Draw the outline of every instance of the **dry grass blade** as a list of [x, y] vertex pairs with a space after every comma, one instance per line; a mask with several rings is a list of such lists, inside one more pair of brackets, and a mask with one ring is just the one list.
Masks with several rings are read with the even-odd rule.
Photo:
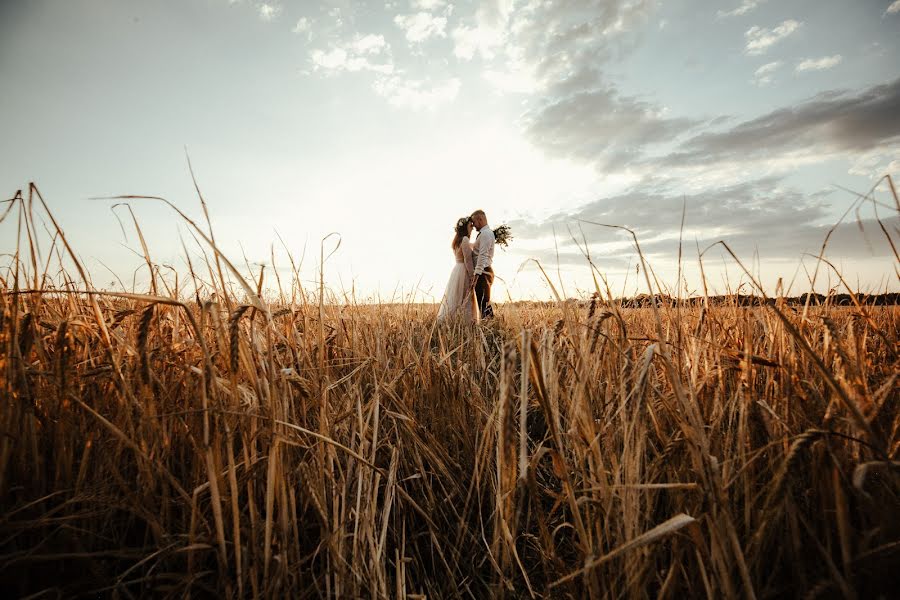
[[697, 520], [687, 514], [678, 514], [661, 524], [614, 549], [614, 550], [598, 558], [588, 561], [583, 568], [573, 572], [561, 578], [550, 584], [551, 589], [583, 575], [605, 563], [630, 551], [668, 536]]
[[140, 359], [141, 370], [140, 370], [142, 378], [145, 384], [149, 384], [150, 380], [150, 375], [149, 354], [147, 348], [150, 327], [156, 303], [151, 303], [142, 312], [138, 330], [138, 348]]

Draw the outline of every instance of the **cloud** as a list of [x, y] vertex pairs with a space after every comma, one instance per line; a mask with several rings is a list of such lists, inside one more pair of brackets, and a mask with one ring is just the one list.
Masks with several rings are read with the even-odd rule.
[[280, 13], [282, 8], [280, 5], [271, 3], [264, 2], [259, 4], [258, 9], [258, 13], [260, 18], [265, 21], [273, 21]]
[[657, 5], [657, 0], [568, 0], [564, 2], [548, 2], [544, 0], [484, 0], [474, 14], [461, 18], [451, 33], [456, 58], [467, 61], [479, 57], [490, 64], [495, 74], [504, 70], [513, 75], [530, 79], [548, 82], [566, 77], [583, 66], [599, 68], [619, 49], [624, 54], [639, 25], [646, 23]]
[[429, 11], [438, 9], [443, 7], [447, 4], [446, 0], [413, 0], [412, 5], [413, 8], [425, 11]]
[[[333, 24], [317, 37], [331, 41], [310, 51], [309, 58], [313, 71], [326, 76], [348, 73], [367, 72], [374, 75], [370, 87], [376, 95], [384, 99], [392, 106], [414, 110], [434, 110], [455, 100], [461, 88], [461, 80], [456, 77], [433, 78], [411, 76], [408, 66], [395, 64], [391, 46], [384, 35], [355, 33], [350, 37], [342, 31], [345, 23], [345, 15], [338, 6], [326, 11]], [[404, 33], [409, 44], [420, 44], [431, 38], [446, 37], [447, 19], [454, 7], [443, 0], [414, 0], [410, 3], [414, 9], [424, 9], [417, 13], [395, 16], [394, 22]], [[312, 32], [314, 24], [302, 18], [294, 29], [298, 33]], [[434, 15], [427, 10], [443, 10], [443, 15]], [[346, 17], [351, 23], [354, 19], [352, 14]]]
[[494, 58], [496, 48], [501, 45], [503, 38], [503, 32], [495, 28], [478, 25], [479, 26], [460, 26], [454, 29], [451, 35], [454, 42], [454, 54], [457, 58], [468, 61], [473, 59], [478, 52], [486, 59]]
[[507, 53], [520, 64], [532, 69], [538, 77], [554, 83], [577, 76], [583, 67], [598, 68], [618, 55], [623, 55], [630, 51], [639, 37], [638, 28], [648, 22], [658, 4], [653, 0], [570, 0], [566, 2], [543, 2], [539, 0], [531, 0], [517, 5], [515, 10], [497, 10], [495, 21], [506, 24]]
[[[831, 225], [827, 208], [828, 192], [807, 194], [785, 186], [780, 178], [768, 177], [692, 194], [684, 194], [670, 184], [647, 187], [643, 184], [622, 194], [596, 200], [574, 211], [556, 213], [540, 224], [519, 220], [510, 223], [521, 245], [543, 248], [530, 253], [546, 261], [556, 262], [553, 234], [555, 228], [562, 264], [582, 265], [586, 262], [570, 237], [568, 227], [572, 228], [579, 240], [578, 223], [582, 221], [626, 226], [634, 230], [646, 256], [655, 260], [674, 260], [677, 255], [679, 233], [693, 254], [696, 242], [702, 249], [719, 240], [724, 240], [740, 256], [745, 258], [757, 252], [763, 259], [799, 259], [804, 252], [817, 253]], [[827, 256], [852, 257], [889, 256], [890, 250], [874, 220], [866, 219], [861, 224], [871, 244], [867, 243], [856, 224], [848, 224], [839, 228], [830, 240]], [[598, 263], [609, 267], [608, 259], [632, 254], [631, 246], [624, 234], [582, 223], [581, 226], [591, 242], [591, 253]], [[886, 227], [900, 225], [900, 218], [895, 216], [885, 220]], [[681, 232], [681, 220], [683, 207], [685, 211], [685, 227]]]
[[[849, 159], [874, 147], [891, 147], [897, 135], [897, 96], [890, 86], [855, 92], [831, 92], [736, 125], [707, 118], [690, 118], [690, 114], [673, 114], [651, 95], [625, 90], [607, 74], [607, 67], [631, 53], [643, 35], [657, 30], [656, 2], [648, 0], [571, 0], [564, 3], [520, 0], [512, 11], [508, 2], [489, 2], [490, 11], [473, 20], [463, 19], [452, 32], [455, 55], [466, 60], [482, 59], [482, 76], [501, 93], [525, 93], [520, 124], [527, 140], [550, 156], [591, 164], [599, 174], [602, 185], [621, 186], [662, 168], [670, 168], [689, 190], [707, 189], [767, 174], [777, 174], [834, 158]], [[782, 19], [769, 28], [753, 27], [745, 31], [747, 55], [763, 55], [804, 26], [799, 19]], [[789, 68], [784, 60], [767, 60], [756, 66], [750, 81], [757, 86], [770, 85]], [[739, 16], [757, 8], [762, 1], [733, 2], [723, 16]], [[838, 59], [827, 57], [814, 61], [819, 69]]]
[[664, 109], [635, 97], [622, 95], [613, 86], [603, 83], [595, 72], [584, 70], [580, 76], [568, 79], [549, 89], [548, 99], [524, 115], [523, 121], [527, 136], [551, 155], [591, 161], [600, 169], [614, 170], [626, 167], [629, 163], [640, 159], [648, 146], [668, 141], [698, 124], [690, 119], [668, 117]]
[[900, 13], [900, 0], [895, 0], [886, 8], [884, 15], [891, 14], [895, 14]]
[[660, 162], [667, 166], [702, 166], [732, 161], [744, 163], [792, 154], [812, 154], [818, 161], [838, 154], [856, 154], [894, 145], [900, 141], [900, 78], [888, 83], [871, 87], [860, 92], [832, 91], [823, 93], [795, 106], [776, 110], [757, 118], [743, 122], [726, 131], [702, 133], [684, 142], [679, 149]]
[[432, 37], [446, 37], [445, 29], [447, 24], [447, 18], [444, 16], [436, 16], [429, 12], [422, 11], [414, 14], [402, 15], [397, 15], [394, 19], [394, 23], [405, 32], [406, 40], [412, 43], [421, 43]]
[[323, 71], [327, 74], [336, 74], [340, 72], [350, 72], [369, 71], [384, 74], [390, 74], [394, 72], [394, 67], [390, 52], [390, 48], [383, 36], [374, 34], [362, 35], [357, 34], [353, 39], [343, 44], [333, 44], [327, 49], [313, 49], [309, 55], [315, 71]]
[[[757, 253], [761, 259], [774, 260], [797, 260], [807, 255], [809, 259], [814, 260], [834, 223], [824, 220], [817, 223], [798, 221], [782, 223], [774, 228], [764, 229], [746, 227], [720, 236], [703, 235], [696, 238], [701, 250], [720, 240], [724, 240], [736, 254], [744, 260]], [[858, 222], [841, 223], [828, 239], [825, 258], [859, 259], [892, 256], [891, 250], [875, 219], [863, 219]], [[675, 258], [677, 251], [677, 239], [653, 241], [642, 248], [649, 256]], [[891, 231], [900, 226], [900, 218], [895, 216], [882, 219], [882, 223]], [[795, 215], [785, 214], [785, 218], [795, 218]], [[693, 237], [689, 243], [695, 248]], [[893, 239], [896, 245], [896, 234]]]
[[805, 59], [799, 63], [797, 65], [795, 69], [797, 72], [826, 70], [832, 68], [842, 62], [842, 55], [834, 55], [815, 59]]
[[773, 81], [773, 73], [782, 65], [781, 61], [774, 61], [765, 64], [760, 67], [754, 72], [754, 76], [752, 82], [760, 87], [768, 85]]
[[770, 47], [784, 39], [799, 29], [803, 24], [795, 20], [789, 19], [772, 29], [763, 28], [756, 26], [752, 27], [745, 32], [746, 43], [745, 52], [749, 55], [759, 55], [765, 53]]
[[456, 56], [469, 60], [478, 55], [489, 64], [486, 78], [501, 92], [531, 93], [520, 123], [528, 139], [550, 155], [587, 161], [599, 169], [622, 169], [642, 158], [647, 147], [668, 142], [696, 125], [694, 120], [670, 117], [665, 108], [649, 98], [623, 93], [606, 76], [604, 65], [632, 51], [643, 26], [658, 21], [652, 18], [656, 5], [655, 0], [572, 0], [562, 3], [525, 0], [512, 8], [509, 2], [484, 3], [474, 23], [462, 23], [453, 33]]
[[625, 226], [633, 229], [641, 239], [648, 240], [678, 229], [684, 204], [687, 206], [686, 225], [693, 233], [694, 229], [709, 231], [705, 236], [716, 235], [747, 229], [757, 229], [761, 231], [784, 226], [786, 217], [790, 226], [797, 222], [813, 222], [827, 215], [820, 198], [811, 199], [795, 191], [782, 189], [780, 178], [768, 177], [709, 190], [686, 194], [682, 193], [670, 182], [647, 181], [624, 193], [590, 202], [573, 213], [560, 213], [550, 218], [537, 230], [525, 230], [521, 234], [536, 233], [550, 226], [564, 227], [566, 223], [581, 220]]
[[[516, 239], [517, 246], [511, 251], [524, 261], [519, 268], [533, 267], [528, 262], [531, 258], [539, 261], [543, 268], [550, 273], [555, 285], [559, 285], [554, 270], [557, 264], [563, 268], [574, 266], [583, 267], [588, 265], [582, 250], [572, 242], [569, 230], [564, 227], [561, 230], [557, 228], [555, 241], [550, 231], [546, 237], [533, 240], [535, 248], [523, 249], [520, 244], [521, 238]], [[591, 243], [588, 239], [592, 262], [602, 271], [615, 270], [623, 270], [634, 266], [636, 255], [629, 244], [604, 244], [600, 246]], [[571, 231], [582, 245], [581, 233], [575, 225]]]
[[435, 83], [429, 80], [411, 80], [398, 77], [384, 77], [376, 81], [373, 85], [375, 92], [386, 99], [391, 104], [400, 108], [407, 108], [415, 110], [434, 110], [453, 101], [458, 95], [461, 84], [459, 79], [453, 78]]
[[313, 30], [312, 32], [313, 25], [312, 21], [305, 17], [299, 19], [291, 31], [296, 34], [305, 34], [307, 38], [307, 41], [311, 41], [313, 37]]
[[886, 174], [890, 174], [895, 177], [900, 175], [898, 167], [900, 167], [900, 144], [892, 147], [878, 149], [858, 155], [854, 160], [849, 168], [848, 173], [865, 177], [872, 180], [876, 180], [882, 177]]
[[724, 18], [740, 16], [744, 15], [752, 11], [766, 0], [742, 0], [741, 4], [735, 8], [729, 11], [723, 11], [721, 10], [717, 11], [717, 18]]
[[383, 36], [382, 35], [368, 34], [368, 35], [357, 37], [351, 45], [354, 51], [360, 54], [382, 54], [380, 53], [388, 47]]
[[[452, 32], [455, 56], [463, 60], [472, 60], [477, 53], [486, 60], [492, 60], [506, 39], [512, 3], [504, 0], [496, 0], [481, 3], [476, 11], [472, 22], [459, 25]], [[526, 2], [520, 9], [526, 11], [530, 8]]]

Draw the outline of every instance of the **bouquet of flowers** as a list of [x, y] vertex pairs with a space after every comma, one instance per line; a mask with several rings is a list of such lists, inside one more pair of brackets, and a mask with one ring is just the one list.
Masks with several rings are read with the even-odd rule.
[[508, 225], [504, 224], [493, 229], [496, 244], [505, 248], [508, 247], [509, 243], [513, 238], [511, 229]]

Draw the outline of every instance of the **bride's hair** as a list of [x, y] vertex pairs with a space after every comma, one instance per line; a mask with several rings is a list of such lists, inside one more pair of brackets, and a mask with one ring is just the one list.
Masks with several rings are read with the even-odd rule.
[[467, 217], [462, 217], [456, 222], [455, 231], [455, 235], [451, 244], [451, 246], [454, 250], [460, 245], [462, 238], [468, 235], [468, 226], [471, 221], [471, 217], [465, 216]]

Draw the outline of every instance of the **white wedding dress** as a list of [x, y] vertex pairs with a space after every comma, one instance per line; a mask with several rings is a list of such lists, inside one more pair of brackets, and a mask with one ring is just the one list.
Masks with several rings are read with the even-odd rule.
[[468, 237], [463, 237], [459, 245], [454, 251], [456, 263], [451, 273], [439, 311], [438, 317], [439, 321], [455, 318], [467, 323], [473, 323], [478, 321], [479, 317], [475, 295], [469, 284], [474, 274], [474, 265], [472, 247]]

